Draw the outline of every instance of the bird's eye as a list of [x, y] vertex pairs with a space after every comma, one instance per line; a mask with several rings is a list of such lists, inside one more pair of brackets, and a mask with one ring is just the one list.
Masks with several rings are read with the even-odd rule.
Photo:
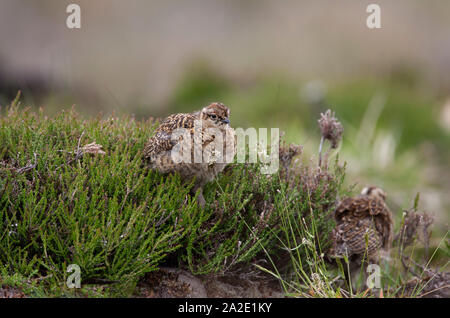
[[210, 115], [210, 116], [212, 119], [216, 119], [218, 117], [214, 114]]

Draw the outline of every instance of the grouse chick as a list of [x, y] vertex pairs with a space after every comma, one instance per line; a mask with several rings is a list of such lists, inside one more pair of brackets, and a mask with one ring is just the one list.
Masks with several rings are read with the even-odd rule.
[[375, 262], [378, 260], [380, 250], [383, 249], [387, 251], [390, 247], [392, 241], [393, 231], [393, 220], [391, 212], [385, 202], [386, 194], [382, 189], [372, 186], [363, 189], [360, 196], [349, 198], [344, 198], [338, 205], [335, 211], [336, 226], [333, 235], [334, 240], [333, 245], [333, 254], [338, 257], [346, 254], [350, 262], [356, 265], [360, 265], [363, 259]]
[[216, 102], [205, 107], [200, 111], [189, 113], [181, 113], [172, 115], [166, 118], [156, 130], [154, 135], [146, 143], [143, 154], [151, 169], [155, 169], [163, 173], [179, 173], [183, 181], [188, 182], [195, 178], [194, 186], [191, 191], [195, 193], [199, 188], [198, 202], [200, 206], [204, 207], [206, 202], [203, 196], [203, 185], [212, 180], [233, 160], [235, 153], [235, 134], [229, 123], [229, 110], [224, 104]]

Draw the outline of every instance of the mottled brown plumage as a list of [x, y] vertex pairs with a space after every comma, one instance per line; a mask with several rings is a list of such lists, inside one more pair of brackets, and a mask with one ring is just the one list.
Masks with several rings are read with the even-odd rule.
[[388, 250], [392, 241], [393, 223], [392, 215], [385, 202], [385, 194], [381, 189], [374, 187], [368, 187], [363, 190], [361, 195], [353, 198], [344, 198], [338, 205], [335, 212], [336, 227], [333, 234], [334, 239], [333, 254], [337, 256], [347, 255], [352, 262], [359, 264], [363, 258], [369, 261], [376, 262], [381, 249]]
[[[229, 125], [229, 109], [221, 103], [213, 103], [199, 111], [192, 113], [183, 113], [171, 115], [164, 120], [156, 130], [154, 135], [147, 142], [144, 149], [144, 157], [151, 169], [156, 169], [163, 173], [178, 172], [184, 181], [196, 180], [192, 191], [201, 190], [204, 185], [215, 178], [234, 157], [235, 151], [235, 138], [234, 131]], [[199, 204], [204, 206], [205, 202], [201, 191], [198, 197]]]

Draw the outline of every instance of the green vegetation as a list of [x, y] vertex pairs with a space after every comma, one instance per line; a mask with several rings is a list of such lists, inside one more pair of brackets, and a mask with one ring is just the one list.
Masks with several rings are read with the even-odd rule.
[[[206, 209], [200, 209], [189, 194], [190, 186], [182, 184], [177, 176], [163, 176], [146, 169], [141, 159], [143, 146], [155, 127], [153, 120], [136, 120], [131, 116], [85, 118], [73, 110], [60, 112], [49, 118], [45, 111], [20, 108], [18, 98], [8, 107], [0, 109], [0, 286], [14, 286], [31, 296], [132, 296], [141, 278], [163, 266], [180, 267], [199, 275], [220, 275], [255, 268], [278, 278], [287, 294], [305, 297], [362, 297], [381, 296], [343, 283], [345, 263], [338, 266], [326, 257], [330, 232], [333, 226], [332, 213], [336, 199], [344, 195], [357, 193], [362, 185], [375, 184], [388, 191], [388, 202], [394, 213], [397, 232], [404, 230], [407, 219], [402, 211], [409, 207], [419, 184], [422, 188], [442, 191], [448, 187], [447, 173], [449, 160], [450, 136], [436, 123], [439, 107], [431, 95], [417, 89], [416, 81], [393, 79], [388, 82], [367, 79], [327, 85], [311, 96], [310, 84], [275, 77], [256, 79], [247, 83], [237, 83], [201, 64], [194, 67], [180, 83], [166, 107], [167, 113], [197, 109], [211, 101], [221, 101], [230, 107], [232, 127], [278, 127], [285, 132], [284, 141], [303, 145], [302, 151], [284, 145], [280, 151], [280, 172], [274, 176], [261, 175], [258, 165], [233, 164], [205, 188]], [[418, 266], [399, 257], [401, 243], [398, 238], [390, 261], [381, 265], [386, 297], [415, 296], [432, 288], [408, 271], [428, 277], [430, 264], [441, 271], [447, 269], [449, 253], [448, 229], [442, 221], [433, 232], [429, 241], [419, 235], [423, 230], [408, 230], [412, 241], [421, 239], [418, 244], [409, 242], [404, 252], [412, 259], [421, 259]], [[342, 145], [328, 154], [329, 167], [317, 168], [317, 151], [321, 134], [317, 125], [318, 114], [328, 108], [333, 109], [345, 128]], [[82, 290], [73, 290], [66, 287], [67, 266], [78, 263], [82, 273]], [[101, 146], [105, 154], [84, 152], [83, 147], [94, 142]], [[434, 213], [448, 219], [448, 202], [443, 200]], [[428, 176], [431, 167], [444, 177], [436, 179]]]
[[242, 79], [225, 76], [206, 63], [199, 62], [188, 69], [178, 84], [170, 100], [160, 109], [165, 109], [167, 114], [180, 111], [190, 111], [217, 99], [230, 107], [232, 127], [278, 127], [285, 132], [283, 139], [288, 143], [302, 144], [305, 158], [316, 156], [321, 135], [317, 125], [319, 114], [330, 108], [335, 112], [345, 129], [341, 147], [330, 155], [339, 154], [342, 161], [347, 162], [346, 186], [357, 184], [358, 189], [373, 183], [388, 192], [388, 203], [397, 211], [396, 220], [400, 222], [402, 209], [411, 205], [411, 199], [420, 191], [422, 208], [440, 216], [439, 231], [434, 233], [437, 240], [445, 234], [447, 227], [441, 226], [450, 223], [450, 202], [446, 194], [450, 186], [450, 135], [439, 122], [443, 104], [442, 96], [437, 95], [418, 74], [406, 67], [395, 67], [390, 75], [385, 77], [360, 77], [335, 80], [327, 78], [308, 81], [288, 78], [282, 74], [262, 74], [258, 77]]
[[[17, 98], [0, 118], [0, 138], [2, 142], [0, 150], [0, 250], [1, 284], [25, 285], [32, 295], [74, 295], [65, 285], [68, 264], [78, 264], [81, 268], [83, 285], [107, 282], [111, 286], [106, 293], [97, 294], [90, 289], [81, 291], [91, 295], [131, 295], [138, 280], [167, 262], [186, 268], [197, 274], [224, 273], [268, 255], [280, 255], [279, 233], [285, 230], [286, 215], [293, 224], [303, 219], [309, 223], [314, 220], [321, 234], [317, 239], [318, 247], [326, 249], [332, 225], [331, 212], [344, 177], [343, 169], [336, 163], [333, 171], [323, 171], [305, 166], [295, 171], [290, 168], [291, 159], [298, 151], [282, 154], [282, 168], [279, 175], [261, 175], [258, 165], [232, 164], [222, 176], [207, 186], [205, 196], [209, 205], [205, 210], [199, 209], [194, 198], [189, 195], [190, 186], [181, 184], [178, 176], [163, 176], [144, 167], [141, 158], [141, 151], [154, 126], [151, 122], [136, 121], [128, 117], [85, 120], [74, 111], [64, 111], [52, 118], [19, 107]], [[101, 146], [105, 154], [83, 151], [85, 145], [94, 142]]]
[[[360, 78], [343, 81], [297, 81], [280, 76], [265, 76], [244, 82], [227, 78], [216, 71], [205, 62], [197, 62], [187, 69], [185, 76], [179, 82], [168, 105], [167, 113], [194, 110], [212, 101], [220, 100], [230, 107], [233, 125], [237, 127], [279, 127], [286, 131], [286, 137], [289, 142], [301, 142], [313, 136], [312, 132], [318, 132], [316, 122], [319, 113], [331, 108], [335, 111], [347, 131], [358, 130], [370, 104], [379, 95], [381, 101], [378, 109], [370, 114], [378, 116], [370, 119], [375, 120], [376, 129], [387, 130], [401, 139], [398, 150], [402, 152], [418, 146], [421, 142], [428, 141], [436, 145], [442, 155], [449, 156], [450, 137], [437, 123], [440, 107], [432, 93], [421, 87], [413, 75], [393, 75], [390, 79], [372, 78]], [[353, 138], [347, 138], [348, 143]]]

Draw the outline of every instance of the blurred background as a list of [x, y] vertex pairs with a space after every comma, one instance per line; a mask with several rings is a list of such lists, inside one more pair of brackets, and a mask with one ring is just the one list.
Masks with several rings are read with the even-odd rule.
[[[221, 101], [230, 107], [232, 127], [278, 127], [285, 132], [286, 141], [304, 145], [305, 157], [317, 156], [320, 134], [317, 122], [320, 113], [331, 107], [344, 125], [344, 140], [339, 152], [340, 159], [347, 162], [347, 183], [356, 185], [358, 191], [367, 184], [377, 185], [387, 190], [389, 202], [399, 219], [402, 209], [413, 207], [415, 193], [420, 192], [420, 207], [436, 217], [435, 228], [443, 236], [449, 228], [450, 208], [450, 0], [343, 1], [195, 0], [107, 0], [0, 0], [0, 105], [7, 106], [20, 89], [22, 93], [22, 104], [36, 108], [41, 107], [50, 115], [62, 109], [74, 108], [85, 116], [131, 113], [138, 119], [163, 116], [175, 112], [196, 110], [213, 101]], [[66, 28], [66, 6], [74, 1], [81, 6], [81, 30]], [[366, 27], [367, 5], [373, 2], [381, 6], [381, 29], [370, 29]]]

